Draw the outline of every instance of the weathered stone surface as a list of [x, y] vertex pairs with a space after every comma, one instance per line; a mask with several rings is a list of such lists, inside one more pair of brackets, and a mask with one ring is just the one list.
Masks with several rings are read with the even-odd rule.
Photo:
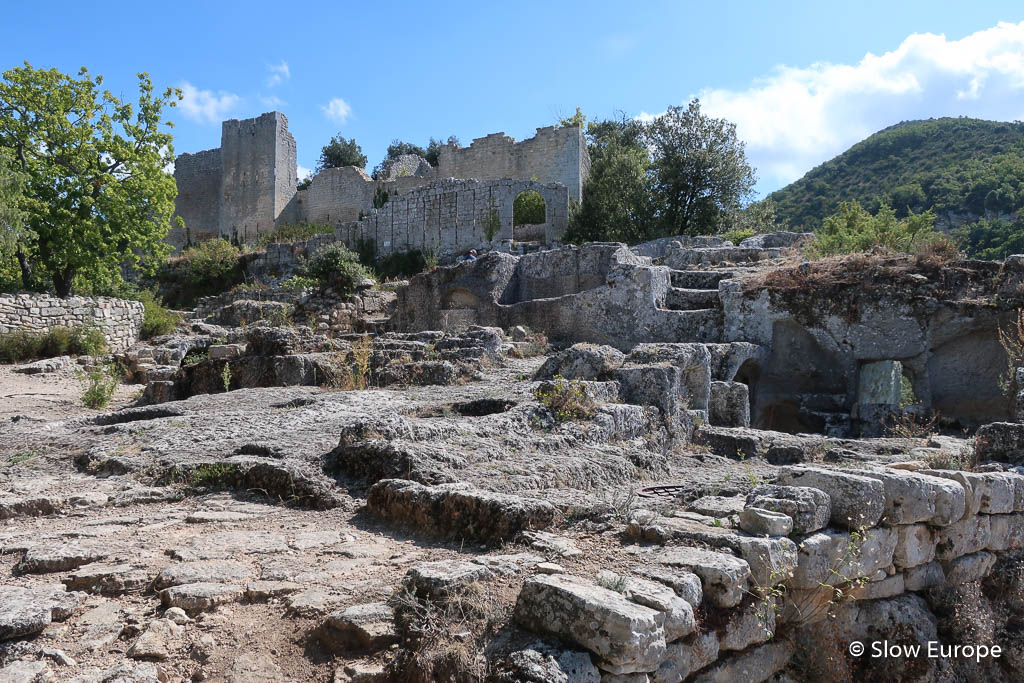
[[62, 581], [68, 589], [108, 595], [119, 595], [130, 592], [142, 591], [149, 586], [151, 577], [147, 571], [129, 564], [118, 564], [114, 565], [97, 563], [80, 566], [76, 571]]
[[516, 621], [525, 628], [554, 635], [586, 648], [600, 657], [602, 669], [611, 673], [621, 674], [654, 670], [665, 656], [666, 647], [662, 613], [629, 601], [621, 595], [578, 578], [563, 576], [534, 576], [524, 584], [517, 601], [514, 614]]
[[86, 611], [79, 617], [78, 622], [84, 626], [85, 631], [78, 640], [78, 648], [87, 651], [96, 651], [106, 647], [117, 640], [124, 630], [123, 620], [125, 615], [116, 602], [108, 601], [99, 604]]
[[988, 574], [996, 563], [996, 557], [993, 553], [984, 551], [962, 556], [954, 560], [942, 563], [947, 583], [952, 585], [980, 580]]
[[833, 585], [860, 577], [871, 576], [876, 572], [891, 565], [898, 537], [896, 531], [890, 528], [879, 527], [865, 530], [859, 539], [849, 533], [827, 529], [804, 538], [799, 545], [798, 562], [792, 582], [793, 587], [803, 589], [814, 589], [823, 584]]
[[278, 664], [269, 655], [255, 652], [247, 652], [236, 658], [232, 663], [226, 677], [226, 683], [248, 683], [256, 681], [263, 683], [283, 683], [287, 680]]
[[784, 668], [794, 653], [794, 645], [789, 641], [780, 640], [753, 648], [724, 659], [694, 679], [695, 683], [732, 683], [737, 680], [747, 683], [760, 683], [769, 679], [777, 672]]
[[582, 343], [575, 345], [548, 358], [535, 375], [536, 380], [549, 380], [559, 376], [567, 379], [600, 380], [607, 379], [614, 370], [622, 366], [626, 356], [613, 347]]
[[592, 662], [589, 654], [584, 652], [560, 650], [538, 642], [533, 644], [529, 648], [511, 653], [496, 676], [496, 683], [600, 683], [602, 678], [599, 670]]
[[899, 573], [877, 581], [871, 581], [854, 587], [850, 592], [850, 596], [856, 600], [869, 600], [889, 598], [902, 594], [905, 589], [905, 578], [903, 574]]
[[523, 531], [519, 538], [535, 551], [559, 557], [575, 557], [582, 554], [571, 539], [554, 533], [541, 531]]
[[700, 607], [703, 597], [703, 591], [700, 578], [692, 572], [679, 568], [655, 565], [642, 565], [633, 569], [634, 573], [642, 577], [665, 584], [674, 590], [677, 595], [685, 600], [694, 608]]
[[1016, 548], [1024, 547], [1024, 514], [1014, 513], [1015, 514], [995, 515], [989, 515], [990, 530], [989, 539], [986, 549], [993, 551], [1001, 551]]
[[246, 597], [250, 600], [257, 602], [285, 596], [296, 592], [302, 589], [302, 584], [286, 581], [261, 580], [259, 581], [253, 581], [246, 584]]
[[285, 600], [288, 613], [306, 617], [318, 616], [333, 610], [340, 600], [337, 596], [326, 590], [318, 587], [313, 587], [295, 593], [289, 594]]
[[367, 500], [368, 510], [378, 517], [411, 526], [426, 533], [492, 540], [509, 540], [525, 529], [540, 529], [551, 525], [556, 515], [555, 507], [548, 502], [507, 494], [495, 493], [474, 488], [465, 484], [444, 484], [436, 486], [427, 486], [408, 480], [386, 479], [378, 482], [371, 488]]
[[930, 562], [935, 558], [936, 534], [933, 528], [923, 524], [914, 524], [896, 527], [897, 539], [896, 547], [893, 556], [893, 561], [897, 568], [909, 568]]
[[932, 562], [907, 569], [903, 572], [905, 589], [908, 591], [919, 591], [945, 583], [945, 574], [941, 563], [937, 561]]
[[210, 523], [239, 522], [248, 520], [253, 518], [253, 515], [242, 513], [227, 511], [207, 511], [197, 511], [189, 514], [186, 518], [186, 523]]
[[721, 651], [742, 650], [752, 645], [766, 642], [775, 634], [775, 603], [773, 599], [769, 598], [761, 600], [751, 596], [746, 600], [744, 605], [727, 612], [725, 616], [726, 622], [719, 630], [719, 643]]
[[69, 617], [79, 605], [81, 593], [65, 593], [62, 586], [51, 586], [36, 588], [24, 588], [12, 586], [0, 586], [0, 640], [14, 638], [33, 634], [43, 630], [52, 621], [63, 621]]
[[395, 631], [393, 610], [385, 603], [379, 602], [352, 606], [340, 611], [330, 614], [317, 631], [317, 638], [333, 651], [340, 653], [348, 651], [375, 651], [385, 648], [398, 641], [398, 637]]
[[708, 408], [710, 425], [732, 427], [750, 427], [750, 405], [749, 390], [746, 384], [738, 382], [711, 381], [710, 386], [710, 398]]
[[34, 662], [24, 661], [15, 661], [0, 669], [0, 681], [7, 683], [47, 683], [53, 680], [47, 663], [39, 661]]
[[63, 505], [63, 499], [58, 496], [18, 496], [0, 495], [0, 520], [10, 519], [15, 517], [28, 516], [41, 516], [53, 514]]
[[809, 466], [789, 466], [781, 469], [778, 480], [780, 484], [792, 486], [806, 486], [822, 490], [830, 496], [831, 504], [830, 522], [836, 526], [854, 529], [873, 526], [879, 522], [884, 512], [886, 499], [884, 487], [881, 481], [849, 472]]
[[213, 609], [219, 605], [239, 600], [244, 593], [243, 587], [235, 584], [201, 582], [172, 586], [161, 591], [160, 595], [163, 605], [167, 607], [179, 607], [189, 612]]
[[978, 429], [975, 438], [976, 455], [979, 462], [984, 462], [990, 460], [1015, 464], [1024, 464], [1024, 424], [1001, 422], [996, 422], [984, 425]]
[[755, 507], [747, 507], [741, 512], [739, 520], [741, 529], [753, 535], [778, 536], [788, 536], [793, 530], [793, 520], [789, 515]]
[[437, 600], [443, 600], [456, 593], [469, 584], [491, 578], [493, 574], [491, 570], [485, 566], [475, 563], [456, 560], [444, 560], [417, 564], [409, 569], [405, 578], [405, 583], [411, 591], [422, 597]]
[[167, 619], [158, 619], [151, 622], [147, 628], [138, 638], [129, 649], [127, 655], [136, 659], [148, 659], [165, 660], [169, 658], [173, 652], [181, 647], [181, 640], [184, 628]]
[[709, 516], [719, 518], [724, 518], [732, 516], [739, 516], [744, 507], [744, 499], [740, 496], [729, 497], [719, 496], [704, 496], [690, 503], [686, 508], [690, 511]]
[[654, 559], [657, 563], [678, 568], [685, 568], [697, 575], [701, 579], [704, 597], [718, 607], [731, 607], [739, 604], [751, 580], [750, 567], [746, 561], [727, 554], [694, 548], [675, 547], [665, 549], [655, 554]]
[[253, 577], [253, 570], [248, 566], [241, 563], [229, 560], [200, 560], [191, 562], [185, 562], [171, 565], [162, 570], [157, 576], [153, 583], [154, 589], [159, 590], [178, 585], [200, 583], [226, 583], [243, 581]]
[[990, 538], [990, 523], [988, 515], [979, 515], [975, 517], [964, 519], [949, 526], [940, 528], [936, 535], [936, 558], [940, 560], [950, 560], [960, 556], [980, 551], [988, 545]]
[[664, 629], [666, 642], [673, 642], [692, 633], [696, 629], [693, 607], [670, 588], [660, 583], [632, 577], [626, 577], [622, 594], [632, 601], [658, 611], [664, 615]]
[[883, 483], [885, 494], [885, 512], [881, 522], [890, 525], [910, 524], [920, 522], [943, 526], [962, 519], [966, 506], [966, 496], [963, 486], [952, 480], [888, 468], [877, 468], [861, 471], [864, 476], [877, 479]]
[[798, 545], [788, 538], [738, 537], [736, 541], [740, 554], [750, 567], [751, 577], [755, 587], [766, 588], [788, 581], [793, 574], [798, 562]]
[[678, 683], [686, 679], [693, 673], [706, 667], [718, 659], [720, 650], [718, 636], [712, 631], [697, 634], [697, 635], [685, 641], [676, 642], [669, 645], [664, 659], [652, 676], [652, 683]]
[[194, 561], [229, 558], [249, 554], [270, 554], [288, 551], [288, 544], [283, 535], [274, 533], [242, 531], [222, 531], [195, 536], [187, 545], [172, 549], [171, 554], [175, 559], [186, 561]]
[[70, 542], [72, 543], [40, 543], [29, 548], [21, 561], [17, 566], [17, 570], [26, 573], [44, 573], [66, 571], [103, 559], [107, 556], [108, 552], [100, 547]]
[[808, 534], [823, 528], [828, 524], [831, 513], [831, 499], [824, 491], [804, 486], [761, 485], [757, 487], [747, 497], [745, 505], [787, 514], [794, 520], [793, 532], [799, 534]]

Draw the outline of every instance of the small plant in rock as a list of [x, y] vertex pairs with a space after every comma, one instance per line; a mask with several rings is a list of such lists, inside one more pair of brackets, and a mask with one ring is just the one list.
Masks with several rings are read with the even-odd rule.
[[87, 385], [82, 397], [82, 401], [85, 406], [94, 409], [101, 409], [109, 405], [120, 382], [119, 372], [115, 366], [109, 364], [89, 371], [84, 375]]
[[901, 411], [890, 416], [887, 420], [883, 421], [883, 425], [886, 435], [893, 438], [920, 439], [928, 438], [938, 432], [939, 413], [932, 411], [922, 414], [918, 414], [912, 411]]
[[372, 273], [359, 262], [358, 255], [341, 243], [333, 243], [322, 248], [313, 255], [305, 265], [303, 275], [317, 281], [322, 288], [333, 287], [343, 297], [348, 297], [354, 294], [360, 281], [367, 279], [373, 279]]
[[235, 467], [227, 463], [204, 463], [191, 470], [188, 474], [188, 483], [192, 486], [223, 487], [231, 485], [237, 477], [238, 471]]
[[364, 336], [353, 342], [349, 353], [341, 352], [335, 354], [336, 364], [341, 367], [334, 379], [333, 386], [346, 391], [366, 389], [369, 385], [370, 367], [373, 350], [373, 342], [370, 337]]
[[1007, 357], [1007, 371], [1000, 379], [1000, 387], [1005, 391], [1009, 392], [1014, 385], [1017, 368], [1024, 366], [1024, 309], [1019, 309], [1016, 322], [1005, 328], [1000, 326], [998, 333], [1000, 343]]
[[977, 463], [972, 456], [962, 453], [955, 453], [942, 449], [937, 452], [929, 453], [924, 459], [930, 469], [945, 470], [954, 470], [971, 471]]
[[232, 374], [229, 362], [228, 364], [226, 361], [221, 372], [221, 377], [225, 393], [229, 392], [232, 378]]
[[607, 571], [600, 571], [596, 578], [596, 582], [599, 586], [618, 593], [622, 593], [627, 588], [627, 579], [623, 576]]
[[537, 389], [534, 393], [535, 398], [543, 405], [550, 410], [556, 421], [560, 423], [573, 420], [580, 420], [592, 418], [596, 411], [596, 404], [588, 395], [583, 381], [579, 379], [569, 380], [557, 375], [553, 382]]
[[287, 291], [301, 291], [317, 287], [319, 283], [316, 279], [300, 275], [294, 275], [281, 282], [281, 287]]

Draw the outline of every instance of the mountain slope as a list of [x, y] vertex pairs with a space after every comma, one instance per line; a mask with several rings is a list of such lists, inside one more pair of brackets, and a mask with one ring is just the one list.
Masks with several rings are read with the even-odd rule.
[[942, 118], [899, 123], [872, 135], [831, 160], [813, 169], [800, 179], [770, 195], [777, 204], [777, 214], [794, 228], [812, 230], [819, 227], [823, 218], [835, 212], [839, 201], [856, 200], [873, 210], [880, 199], [888, 200], [900, 216], [929, 209], [936, 210], [938, 228], [949, 228], [974, 221], [984, 216], [1007, 218], [1024, 206], [1024, 123], [997, 122], [966, 118]]

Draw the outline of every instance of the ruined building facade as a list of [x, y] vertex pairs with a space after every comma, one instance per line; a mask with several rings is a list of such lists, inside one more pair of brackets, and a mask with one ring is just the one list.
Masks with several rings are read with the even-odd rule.
[[[467, 147], [443, 145], [435, 168], [416, 156], [401, 157], [391, 168], [387, 178], [375, 181], [357, 167], [332, 168], [315, 175], [307, 189], [296, 191], [296, 144], [284, 115], [273, 111], [253, 119], [224, 121], [220, 148], [178, 156], [175, 167], [177, 185], [176, 214], [184, 220], [185, 228], [175, 228], [167, 239], [177, 250], [216, 236], [251, 243], [283, 224], [311, 222], [336, 226], [337, 239], [350, 243], [361, 238], [374, 240], [379, 255], [410, 249], [433, 249], [443, 256], [509, 239], [559, 242], [568, 225], [569, 201], [579, 199], [590, 164], [581, 127], [538, 127], [535, 137], [519, 142], [499, 132], [475, 140]], [[538, 192], [545, 202], [545, 223], [521, 230], [514, 226], [512, 208], [516, 195], [530, 190]], [[452, 182], [452, 179], [474, 179], [479, 182]]]

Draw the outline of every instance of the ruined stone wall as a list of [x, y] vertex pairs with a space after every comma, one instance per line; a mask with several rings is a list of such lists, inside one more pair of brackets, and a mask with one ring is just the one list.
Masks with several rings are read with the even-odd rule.
[[20, 330], [41, 331], [56, 327], [72, 328], [87, 325], [94, 325], [104, 333], [111, 351], [124, 351], [138, 340], [143, 318], [144, 308], [141, 302], [102, 297], [71, 297], [63, 299], [43, 294], [0, 294], [0, 334]]
[[[341, 223], [333, 234], [320, 235], [303, 242], [272, 244], [249, 264], [249, 272], [284, 271], [325, 245], [340, 240], [353, 249], [362, 239], [375, 243], [378, 257], [386, 257], [394, 253], [413, 250], [430, 251], [442, 258], [465, 252], [472, 248], [486, 249], [513, 237], [513, 204], [515, 196], [526, 190], [536, 190], [545, 199], [548, 217], [546, 242], [558, 241], [568, 226], [568, 193], [564, 186], [542, 184], [530, 181], [497, 180], [489, 181], [463, 180], [446, 180], [391, 198], [381, 209], [372, 209], [362, 220]], [[493, 211], [497, 221], [497, 230], [489, 241], [484, 228]], [[305, 202], [311, 207], [320, 206], [315, 181]], [[328, 184], [331, 178], [351, 175], [351, 169], [332, 169], [323, 183]], [[311, 214], [320, 217], [317, 222], [327, 222], [328, 212]]]
[[537, 129], [536, 135], [532, 138], [518, 142], [502, 133], [494, 133], [482, 138], [474, 139], [470, 146], [462, 148], [446, 145], [441, 148], [437, 171], [439, 177], [490, 179], [507, 178], [529, 179], [535, 176], [540, 183], [560, 183], [567, 187], [572, 198], [579, 200], [582, 194], [582, 185], [590, 166], [582, 129], [576, 126], [566, 127], [549, 126]]
[[305, 220], [311, 223], [336, 224], [359, 220], [361, 213], [368, 213], [373, 207], [374, 184], [370, 177], [360, 169], [351, 166], [340, 168], [331, 168], [323, 170], [314, 177], [302, 201]]
[[217, 148], [192, 154], [182, 154], [175, 159], [175, 176], [178, 192], [175, 202], [175, 215], [181, 217], [185, 223], [184, 229], [174, 226], [165, 240], [176, 249], [183, 249], [189, 242], [193, 244], [217, 235], [219, 231], [219, 223], [222, 171], [221, 149]]

